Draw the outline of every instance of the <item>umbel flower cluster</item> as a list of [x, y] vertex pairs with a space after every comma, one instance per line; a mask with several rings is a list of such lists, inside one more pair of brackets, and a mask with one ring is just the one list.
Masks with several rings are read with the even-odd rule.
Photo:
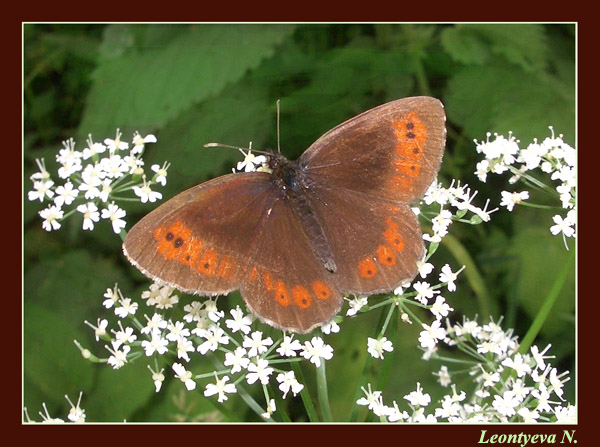
[[[266, 420], [290, 420], [275, 400], [301, 398], [309, 420], [332, 420], [327, 399], [325, 365], [336, 354], [326, 338], [343, 330], [343, 321], [382, 307], [384, 319], [373, 335], [363, 342], [371, 361], [384, 361], [395, 346], [394, 321], [415, 324], [421, 329], [418, 340], [424, 359], [441, 358], [440, 346], [453, 347], [471, 356], [468, 371], [475, 391], [469, 398], [452, 379], [454, 373], [444, 365], [437, 374], [441, 385], [453, 390], [436, 405], [419, 385], [405, 397], [406, 404], [392, 397], [392, 404], [384, 404], [384, 390], [372, 390], [370, 383], [354, 405], [365, 406], [382, 421], [425, 422], [572, 421], [576, 408], [563, 401], [562, 384], [568, 380], [567, 373], [560, 373], [547, 363], [549, 346], [540, 352], [534, 345], [526, 352], [521, 352], [517, 337], [494, 322], [482, 324], [465, 319], [461, 325], [449, 322], [453, 309], [446, 299], [449, 294], [457, 293], [457, 278], [465, 267], [446, 264], [438, 269], [430, 261], [453, 223], [476, 225], [488, 222], [497, 208], [488, 210], [490, 199], [481, 208], [474, 203], [478, 192], [453, 180], [448, 188], [435, 181], [414, 211], [431, 229], [424, 234], [427, 255], [419, 262], [419, 276], [375, 302], [366, 296], [348, 296], [342, 312], [333, 320], [308, 336], [299, 336], [269, 329], [239, 306], [226, 310], [219, 309], [219, 298], [183, 300], [172, 287], [155, 281], [139, 296], [132, 296], [114, 283], [98, 301], [115, 316], [87, 323], [100, 347], [91, 349], [75, 341], [85, 359], [119, 370], [133, 361], [147, 361], [149, 380], [153, 381], [156, 393], [161, 392], [167, 375], [180, 380], [182, 389], [222, 403], [237, 393], [257, 415]], [[99, 145], [88, 140], [88, 148], [80, 153], [75, 151], [73, 141], [66, 142], [57, 159], [61, 165], [59, 176], [65, 183], [56, 187], [42, 161], [38, 161], [39, 171], [31, 177], [34, 187], [29, 196], [30, 200], [53, 201], [41, 214], [45, 230], [59, 229], [62, 221], [77, 210], [83, 215], [83, 229], [91, 231], [98, 220], [97, 207], [103, 207], [102, 217], [111, 220], [116, 233], [123, 231], [125, 214], [109, 208], [122, 192], [132, 190], [141, 202], [160, 200], [160, 195], [149, 187], [156, 183], [165, 184], [168, 164], [151, 167], [156, 174], [148, 181], [143, 172], [142, 151], [135, 148], [157, 140], [152, 136], [143, 138], [136, 134], [131, 151], [121, 142], [119, 133], [116, 138]], [[319, 396], [320, 416], [316, 412], [300, 368], [300, 361], [316, 367], [316, 380]], [[245, 171], [264, 169], [264, 158], [248, 152], [236, 168]], [[502, 171], [499, 155], [494, 158], [486, 158], [490, 172]], [[212, 366], [198, 372], [194, 359], [207, 358]], [[65, 214], [62, 207], [75, 205], [75, 199], [84, 202]], [[86, 415], [77, 403], [77, 409], [80, 422]], [[55, 421], [47, 413], [41, 417], [48, 422]], [[252, 387], [261, 387], [262, 393], [250, 392]], [[509, 158], [501, 163], [513, 169]], [[518, 151], [512, 157], [519, 159]]]
[[120, 195], [132, 190], [142, 203], [153, 202], [162, 199], [162, 193], [150, 189], [153, 184], [158, 183], [165, 186], [168, 164], [151, 166], [151, 170], [155, 173], [151, 180], [146, 179], [142, 157], [146, 143], [156, 143], [156, 139], [152, 134], [144, 137], [135, 132], [131, 145], [121, 139], [121, 134], [118, 130], [115, 139], [106, 138], [103, 143], [93, 142], [91, 135], [87, 139], [87, 147], [80, 151], [75, 150], [75, 143], [73, 138], [63, 142], [63, 147], [55, 158], [59, 165], [58, 174], [61, 184], [57, 185], [47, 170], [43, 159], [36, 160], [39, 171], [30, 176], [34, 188], [27, 194], [30, 201], [51, 202], [39, 215], [43, 219], [42, 226], [47, 231], [58, 230], [68, 217], [78, 212], [83, 216], [83, 230], [93, 230], [95, 225], [101, 218], [109, 221], [115, 233], [119, 234], [126, 226], [125, 217], [127, 212], [115, 204], [116, 201], [132, 200]]

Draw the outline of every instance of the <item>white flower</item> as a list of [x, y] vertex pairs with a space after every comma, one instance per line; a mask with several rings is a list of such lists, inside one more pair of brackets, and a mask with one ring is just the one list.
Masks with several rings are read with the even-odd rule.
[[417, 294], [414, 299], [426, 305], [429, 299], [433, 298], [434, 294], [438, 293], [440, 292], [435, 291], [431, 288], [430, 284], [426, 282], [416, 282], [412, 285]]
[[321, 330], [324, 334], [339, 333], [340, 329], [339, 325], [333, 320], [329, 322], [324, 324], [320, 327]]
[[131, 349], [129, 345], [123, 345], [122, 350], [120, 350], [117, 348], [112, 349], [106, 346], [109, 351], [112, 355], [109, 358], [107, 362], [108, 364], [113, 366], [113, 369], [118, 369], [122, 367], [127, 361], [127, 355]]
[[[185, 327], [183, 322], [177, 320], [174, 324], [171, 322], [168, 323], [168, 330], [169, 332], [166, 337], [170, 341], [176, 342], [182, 339], [184, 339], [190, 335], [189, 329]], [[159, 314], [154, 314], [157, 315]]]
[[573, 224], [570, 218], [563, 219], [561, 215], [554, 215], [553, 219], [556, 225], [552, 226], [550, 230], [553, 235], [557, 235], [561, 232], [567, 237], [572, 237], [576, 231], [572, 227]]
[[436, 373], [433, 374], [437, 376], [438, 376], [438, 381], [443, 387], [447, 387], [451, 382], [451, 377], [447, 367], [445, 365], [441, 366], [440, 371]]
[[133, 143], [134, 147], [131, 149], [131, 153], [134, 154], [141, 153], [146, 143], [156, 143], [157, 141], [156, 137], [152, 134], [146, 135], [148, 136], [143, 137], [136, 131], [133, 138]]
[[360, 310], [363, 307], [367, 305], [368, 301], [368, 297], [364, 296], [359, 296], [361, 297], [356, 297], [353, 299], [349, 301], [349, 306], [350, 306], [346, 314], [346, 316], [353, 316], [357, 314]]
[[117, 129], [115, 140], [107, 138], [104, 140], [104, 144], [107, 146], [108, 150], [112, 153], [116, 151], [117, 150], [124, 150], [128, 149], [129, 145], [129, 143], [121, 141], [120, 139], [122, 135], [120, 131]]
[[173, 363], [172, 368], [175, 373], [175, 377], [180, 379], [186, 387], [188, 391], [192, 391], [196, 388], [196, 384], [194, 380], [192, 380], [192, 374], [189, 370], [188, 372], [183, 365], [179, 363]]
[[116, 179], [121, 177], [129, 171], [129, 167], [125, 161], [119, 154], [112, 153], [107, 157], [100, 159], [100, 167], [105, 173], [105, 177], [108, 177], [110, 179]]
[[150, 202], [152, 203], [162, 198], [162, 194], [156, 191], [152, 191], [148, 182], [144, 178], [143, 182], [143, 186], [139, 187], [140, 186], [134, 186], [133, 189], [134, 193], [140, 198], [142, 203]]
[[218, 379], [215, 372], [216, 384], [207, 384], [204, 392], [204, 396], [207, 397], [217, 394], [218, 396], [218, 402], [222, 402], [228, 400], [228, 397], [224, 394], [227, 393], [231, 394], [238, 392], [234, 383], [228, 384], [226, 383], [230, 380], [228, 376], [224, 376], [222, 379]]
[[429, 326], [425, 324], [422, 324], [424, 331], [420, 332], [419, 341], [421, 346], [426, 349], [433, 349], [436, 345], [439, 340], [443, 340], [446, 335], [445, 329], [441, 327], [440, 320], [436, 320]]
[[63, 185], [61, 185], [56, 188], [56, 197], [54, 198], [54, 202], [56, 206], [61, 207], [65, 204], [70, 205], [78, 195], [79, 190], [74, 188], [73, 184], [69, 180]]
[[247, 368], [248, 372], [246, 379], [249, 384], [253, 384], [258, 380], [264, 385], [268, 385], [270, 375], [272, 374], [274, 370], [268, 366], [269, 362], [265, 359], [258, 358], [256, 363], [250, 362]]
[[151, 369], [150, 365], [147, 365], [152, 374], [152, 379], [154, 383], [155, 387], [155, 392], [159, 392], [165, 379], [165, 377], [163, 373], [164, 369], [160, 369], [162, 370], [156, 372]]
[[166, 186], [166, 182], [167, 170], [170, 164], [166, 163], [161, 167], [157, 164], [155, 164], [151, 166], [151, 170], [155, 172], [155, 176], [154, 181], [157, 183], [161, 184], [162, 186]]
[[236, 169], [239, 171], [251, 172], [256, 170], [267, 162], [267, 158], [263, 155], [256, 156], [249, 150], [247, 154], [240, 150], [245, 157], [243, 161], [237, 163]]
[[369, 337], [367, 341], [367, 352], [373, 357], [377, 359], [384, 359], [384, 351], [391, 352], [393, 351], [393, 346], [392, 342], [385, 337], [382, 337], [378, 339], [374, 339]]
[[108, 208], [102, 210], [101, 217], [104, 219], [110, 219], [114, 233], [118, 234], [125, 228], [126, 222], [122, 218], [126, 216], [126, 212], [113, 203], [108, 205]]
[[245, 336], [243, 342], [243, 347], [249, 348], [248, 355], [250, 357], [254, 357], [267, 352], [269, 346], [273, 345], [273, 340], [269, 337], [263, 340], [262, 337], [262, 332], [256, 331], [251, 334], [251, 337]]
[[455, 282], [459, 273], [453, 273], [449, 265], [450, 264], [445, 264], [442, 268], [439, 277], [439, 281], [442, 283], [447, 283], [448, 291], [453, 292], [456, 290]]
[[516, 397], [513, 391], [504, 391], [503, 396], [496, 395], [492, 404], [493, 408], [499, 413], [504, 416], [509, 417], [514, 416], [516, 412], [515, 409], [521, 402]]
[[309, 359], [311, 363], [315, 364], [318, 368], [321, 364], [321, 358], [329, 360], [333, 357], [333, 348], [325, 343], [321, 338], [314, 336], [309, 343], [309, 341], [305, 341], [304, 345], [303, 350], [301, 354], [304, 358]]
[[142, 328], [140, 332], [144, 334], [149, 334], [156, 330], [159, 332], [167, 327], [167, 321], [163, 319], [162, 315], [155, 313], [152, 318], [148, 318], [147, 315], [144, 315], [147, 321], [146, 326]]
[[433, 264], [423, 261], [417, 261], [417, 265], [419, 273], [419, 274], [423, 280], [427, 276], [432, 272], [434, 267]]
[[96, 205], [92, 202], [87, 202], [89, 203], [79, 205], [76, 210], [83, 214], [83, 230], [93, 230], [94, 226], [94, 222], [98, 222], [100, 218], [100, 214]]
[[120, 317], [124, 318], [130, 314], [134, 315], [139, 305], [128, 298], [119, 300], [120, 307], [115, 308], [115, 314]]
[[506, 206], [508, 211], [512, 211], [515, 205], [520, 203], [521, 201], [529, 199], [529, 191], [516, 192], [510, 193], [512, 192], [502, 191], [501, 194], [502, 200], [501, 198], [500, 206]]
[[223, 330], [223, 329], [218, 326], [213, 325], [207, 330], [203, 330], [197, 331], [195, 328], [191, 333], [196, 333], [206, 339], [206, 341], [199, 345], [197, 349], [202, 355], [206, 354], [209, 350], [214, 352], [220, 344], [229, 344], [229, 338]]
[[82, 395], [82, 393], [80, 392], [77, 404], [75, 406], [71, 401], [66, 394], [65, 397], [69, 403], [71, 407], [69, 413], [67, 417], [71, 422], [80, 423], [85, 422], [85, 411], [80, 406]]
[[276, 351], [280, 356], [285, 357], [294, 357], [298, 354], [295, 352], [303, 348], [300, 342], [291, 336], [285, 335], [283, 340], [279, 346]]
[[508, 357], [502, 361], [502, 365], [512, 369], [516, 371], [518, 377], [522, 377], [531, 372], [531, 369], [528, 363], [528, 359], [520, 354], [518, 353], [512, 358]]
[[38, 200], [42, 203], [46, 195], [49, 199], [54, 196], [55, 192], [51, 189], [54, 184], [54, 182], [50, 180], [46, 180], [44, 181], [37, 181], [33, 183], [34, 191], [28, 191], [28, 199], [31, 201]]
[[237, 305], [236, 308], [230, 310], [230, 314], [231, 314], [233, 318], [225, 321], [226, 326], [233, 332], [237, 332], [240, 331], [247, 335], [250, 331], [250, 326], [252, 322], [252, 317], [244, 315], [242, 309]]
[[417, 382], [417, 390], [410, 393], [404, 397], [411, 405], [415, 406], [424, 407], [428, 406], [431, 401], [430, 394], [424, 393], [419, 382]]
[[357, 405], [368, 406], [369, 410], [376, 412], [377, 409], [381, 410], [383, 406], [381, 391], [371, 391], [371, 385], [370, 383], [367, 385], [368, 389], [361, 387], [362, 390], [366, 397], [362, 397], [357, 400]]
[[113, 346], [115, 349], [122, 345], [126, 344], [130, 344], [134, 342], [137, 338], [137, 336], [133, 334], [133, 328], [127, 327], [123, 329], [119, 320], [120, 331], [114, 332], [115, 340], [113, 340]]
[[547, 367], [546, 366], [544, 359], [547, 358], [554, 358], [552, 357], [544, 357], [544, 354], [550, 349], [551, 345], [549, 343], [544, 350], [540, 352], [538, 347], [534, 345], [532, 346], [530, 350], [533, 357], [536, 363], [536, 368], [540, 368], [538, 369], [543, 370]]
[[82, 182], [79, 186], [78, 189], [85, 192], [84, 196], [87, 200], [91, 200], [100, 196], [100, 191], [98, 187], [102, 184], [102, 181], [106, 173], [100, 168], [99, 164], [88, 164], [81, 174], [82, 178]]
[[305, 387], [297, 381], [295, 377], [294, 371], [287, 371], [289, 372], [277, 374], [276, 380], [280, 383], [279, 388], [283, 393], [283, 397], [285, 400], [287, 393], [291, 390], [294, 396], [295, 396]]
[[438, 319], [442, 317], [447, 317], [450, 311], [455, 310], [449, 306], [446, 302], [444, 296], [438, 295], [435, 302], [432, 306], [430, 310], [434, 316]]
[[191, 340], [183, 337], [177, 340], [177, 357], [185, 360], [189, 362], [190, 359], [187, 353], [189, 352], [193, 352], [195, 349]]
[[250, 361], [247, 355], [247, 351], [242, 347], [237, 347], [234, 352], [227, 352], [225, 355], [225, 359], [223, 364], [226, 366], [231, 366], [230, 374], [233, 374], [247, 368], [250, 363]]
[[82, 156], [84, 160], [86, 160], [92, 157], [97, 154], [99, 154], [105, 152], [106, 148], [102, 143], [94, 143], [91, 138], [90, 134], [87, 141], [88, 145], [83, 151], [83, 152]]
[[161, 355], [168, 351], [168, 340], [162, 337], [160, 330], [153, 330], [151, 333], [151, 339], [142, 341], [140, 346], [144, 349], [146, 356], [152, 356], [155, 352]]
[[59, 219], [62, 219], [64, 213], [59, 207], [51, 205], [47, 208], [39, 212], [39, 214], [44, 220], [42, 223], [42, 228], [47, 231], [56, 230], [60, 228], [61, 226]]

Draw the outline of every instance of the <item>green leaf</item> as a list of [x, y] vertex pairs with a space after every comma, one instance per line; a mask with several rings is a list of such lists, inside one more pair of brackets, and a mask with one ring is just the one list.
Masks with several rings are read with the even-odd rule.
[[549, 135], [548, 126], [552, 125], [557, 133], [563, 133], [567, 142], [574, 141], [575, 129], [575, 99], [570, 86], [560, 79], [547, 75], [537, 75], [503, 66], [469, 66], [457, 72], [448, 84], [448, 93], [446, 97], [446, 108], [455, 123], [463, 126], [467, 136], [484, 140], [486, 132], [497, 132], [506, 136], [510, 130], [525, 146], [535, 138], [542, 139]]
[[[90, 395], [86, 402], [86, 413], [90, 420], [106, 422], [120, 422], [131, 419], [135, 412], [141, 409], [155, 393], [150, 371], [147, 369], [148, 362], [144, 357], [135, 362], [126, 364], [116, 371], [108, 365], [100, 365], [97, 380], [95, 384], [95, 392]], [[107, 356], [111, 355], [106, 350]]]
[[487, 62], [490, 57], [490, 49], [482, 40], [479, 36], [468, 31], [468, 29], [456, 27], [451, 27], [443, 30], [440, 37], [442, 46], [455, 61], [465, 64], [481, 65]]
[[[89, 95], [84, 115], [80, 127], [82, 136], [89, 133], [112, 134], [116, 128], [151, 128], [161, 126], [181, 112], [219, 92], [229, 83], [237, 81], [249, 70], [256, 68], [264, 58], [272, 56], [276, 47], [295, 27], [287, 25], [185, 25], [171, 26], [143, 26], [138, 32], [140, 42], [134, 48], [130, 42], [131, 36], [119, 36], [124, 42], [122, 48], [114, 44], [115, 32], [110, 32], [112, 57], [103, 59], [93, 75], [94, 83]], [[155, 33], [169, 33], [166, 42], [155, 38]], [[146, 45], [149, 40], [155, 45]], [[120, 28], [125, 25], [113, 25]]]
[[41, 409], [41, 402], [34, 402], [32, 398], [39, 398], [40, 393], [56, 405], [63, 403], [65, 394], [69, 395], [72, 401], [78, 397], [80, 391], [87, 391], [92, 384], [93, 370], [89, 362], [83, 359], [79, 351], [73, 343], [74, 338], [80, 340], [85, 339], [86, 335], [71, 322], [55, 312], [34, 303], [28, 303], [24, 306], [23, 355], [23, 369], [29, 385], [24, 388], [24, 399], [30, 410]]
[[509, 63], [514, 64], [529, 72], [540, 71], [546, 68], [548, 57], [548, 48], [547, 39], [544, 27], [538, 24], [465, 24], [444, 30], [441, 37], [442, 45], [456, 61], [466, 64], [482, 64], [490, 62], [494, 55], [505, 58]]

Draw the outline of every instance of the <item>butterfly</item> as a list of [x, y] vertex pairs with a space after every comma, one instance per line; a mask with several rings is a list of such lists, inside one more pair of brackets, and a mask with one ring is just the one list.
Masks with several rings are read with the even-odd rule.
[[170, 285], [186, 293], [208, 296], [223, 295], [238, 289], [249, 310], [265, 323], [287, 331], [306, 333], [332, 320], [342, 307], [344, 296], [389, 292], [415, 277], [425, 251], [420, 226], [410, 204], [421, 199], [440, 169], [446, 136], [444, 107], [439, 100], [431, 97], [409, 97], [383, 104], [346, 121], [323, 135], [294, 162], [277, 153], [266, 155], [266, 172], [242, 172], [221, 176], [180, 193], [148, 214], [129, 230], [123, 245], [124, 255], [146, 276]]

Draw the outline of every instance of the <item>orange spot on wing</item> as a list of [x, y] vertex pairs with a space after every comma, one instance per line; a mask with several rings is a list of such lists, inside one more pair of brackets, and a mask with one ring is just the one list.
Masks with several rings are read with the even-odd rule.
[[257, 279], [258, 277], [258, 270], [254, 265], [251, 270], [249, 275], [248, 278], [249, 281], [253, 281]]
[[218, 259], [218, 254], [216, 250], [209, 248], [203, 253], [196, 269], [200, 272], [208, 276], [212, 276], [214, 273], [217, 265]]
[[292, 297], [295, 304], [299, 307], [303, 309], [309, 308], [311, 305], [311, 296], [308, 290], [301, 286], [298, 285], [292, 288]]
[[377, 259], [382, 266], [390, 267], [396, 265], [396, 256], [392, 249], [386, 245], [380, 245], [377, 249], [376, 253]]
[[195, 238], [191, 238], [185, 243], [185, 247], [182, 251], [178, 259], [182, 264], [187, 265], [191, 267], [195, 266], [202, 251], [203, 246], [203, 242]]
[[266, 289], [269, 291], [270, 291], [274, 290], [273, 281], [271, 276], [270, 273], [265, 271], [263, 274], [263, 280], [265, 284]]
[[284, 307], [289, 306], [291, 302], [288, 291], [285, 285], [282, 281], [278, 280], [275, 283], [275, 297], [278, 303]]
[[330, 298], [331, 294], [331, 292], [329, 288], [326, 284], [321, 281], [316, 280], [318, 281], [313, 282], [312, 287], [314, 293], [317, 298], [323, 300]]
[[412, 177], [418, 177], [419, 175], [421, 164], [415, 161], [405, 160], [398, 159], [394, 161], [394, 166], [397, 173], [407, 176]]
[[404, 157], [415, 160], [421, 158], [423, 154], [422, 149], [427, 139], [427, 129], [425, 125], [419, 118], [418, 113], [412, 112], [402, 117], [403, 118], [393, 123], [394, 132], [397, 142], [396, 153]]
[[410, 178], [405, 176], [392, 176], [388, 182], [387, 187], [392, 190], [396, 191], [400, 191], [408, 193], [412, 192], [413, 188], [412, 182], [414, 181]]
[[375, 276], [377, 272], [377, 267], [372, 258], [366, 258], [358, 263], [358, 268], [360, 276], [367, 279], [371, 278]]
[[388, 227], [393, 230], [396, 231], [398, 231], [399, 227], [399, 225], [393, 221], [390, 217], [386, 217], [385, 221]]
[[389, 228], [384, 231], [384, 237], [388, 243], [395, 251], [400, 252], [404, 250], [405, 244], [403, 239], [400, 234], [393, 230]]
[[217, 276], [226, 278], [230, 278], [233, 272], [235, 265], [231, 257], [225, 255], [221, 259], [219, 266], [216, 272]]

